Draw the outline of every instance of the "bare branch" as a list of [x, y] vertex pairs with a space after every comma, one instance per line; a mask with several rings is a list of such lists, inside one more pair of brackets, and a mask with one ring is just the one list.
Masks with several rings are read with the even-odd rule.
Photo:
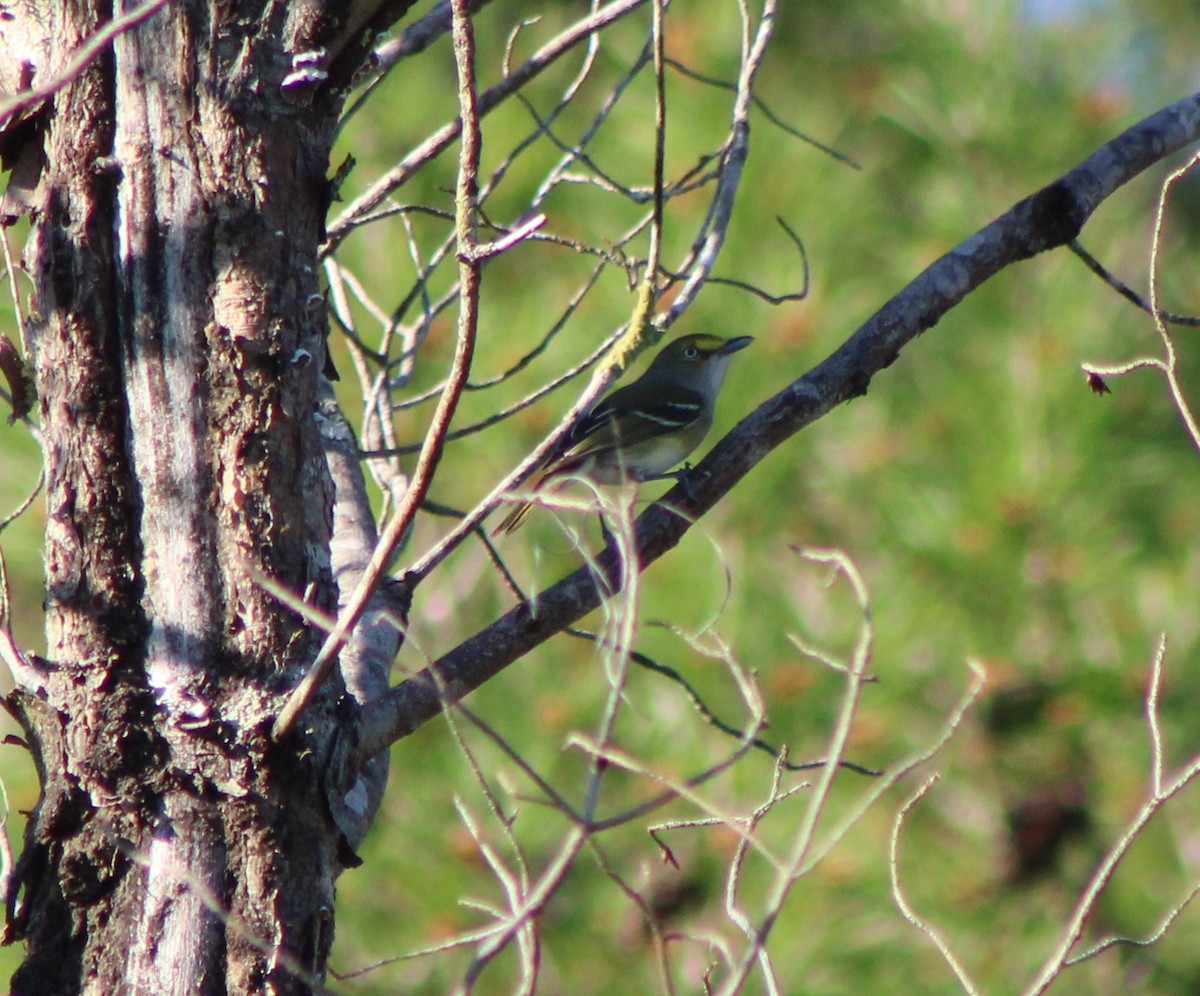
[[483, 945], [467, 973], [462, 991], [468, 992], [484, 967], [523, 929], [528, 921], [538, 914], [563, 881], [588, 838], [582, 830], [572, 829], [561, 844], [558, 852], [549, 863], [536, 882], [531, 885], [519, 907], [510, 911], [510, 920]]
[[[334, 526], [330, 548], [330, 560], [342, 607], [353, 599], [378, 539], [352, 429], [339, 409], [328, 382], [322, 386], [321, 411], [321, 432], [334, 489]], [[407, 617], [408, 605], [403, 590], [396, 598], [391, 586], [384, 585], [375, 591], [346, 645], [342, 647], [336, 660], [347, 691], [360, 705], [376, 697], [387, 687], [392, 664], [400, 644], [400, 627]], [[361, 844], [381, 802], [388, 778], [389, 754], [384, 751], [361, 768], [351, 789], [342, 798], [342, 811], [335, 814], [352, 850]]]

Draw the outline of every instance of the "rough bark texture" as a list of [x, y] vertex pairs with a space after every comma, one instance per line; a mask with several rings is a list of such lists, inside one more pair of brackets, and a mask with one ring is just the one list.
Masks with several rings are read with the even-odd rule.
[[[354, 705], [332, 680], [294, 741], [274, 747], [267, 736], [276, 697], [312, 659], [318, 637], [258, 583], [265, 575], [331, 612], [336, 598], [329, 557], [332, 491], [315, 413], [324, 346], [324, 312], [315, 271], [335, 102], [317, 87], [282, 87], [297, 54], [344, 28], [316, 4], [218, 6], [180, 0], [116, 40], [113, 50], [56, 94], [45, 124], [45, 168], [37, 186], [26, 262], [36, 286], [29, 340], [46, 443], [48, 521], [46, 533], [48, 659], [38, 664], [39, 686], [20, 689], [11, 698], [42, 775], [43, 795], [30, 820], [19, 870], [14, 933], [28, 942], [28, 957], [12, 983], [17, 993], [306, 991], [322, 976], [332, 935], [333, 883], [348, 852], [327, 798], [344, 796], [336, 729]], [[115, 12], [96, 0], [50, 3], [48, 74]]]

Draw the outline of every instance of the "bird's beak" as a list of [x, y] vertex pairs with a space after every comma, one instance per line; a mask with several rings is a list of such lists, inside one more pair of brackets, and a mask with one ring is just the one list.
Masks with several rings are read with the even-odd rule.
[[740, 336], [726, 341], [717, 351], [717, 355], [729, 355], [749, 345], [754, 339], [749, 336]]

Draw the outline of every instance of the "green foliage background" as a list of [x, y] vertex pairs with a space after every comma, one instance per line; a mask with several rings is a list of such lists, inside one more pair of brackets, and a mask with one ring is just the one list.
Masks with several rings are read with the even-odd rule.
[[[773, 738], [799, 759], [822, 755], [839, 701], [841, 679], [798, 653], [792, 633], [845, 653], [860, 621], [852, 598], [790, 548], [835, 545], [855, 559], [873, 593], [876, 684], [867, 687], [850, 747], [853, 760], [885, 769], [934, 739], [968, 681], [968, 657], [989, 673], [984, 698], [932, 766], [943, 778], [910, 816], [901, 865], [912, 904], [940, 929], [985, 993], [1020, 989], [1049, 953], [1087, 876], [1147, 794], [1150, 761], [1142, 701], [1157, 635], [1169, 637], [1162, 725], [1171, 765], [1200, 751], [1197, 602], [1200, 464], [1159, 378], [1147, 372], [1112, 381], [1109, 397], [1088, 392], [1080, 367], [1160, 351], [1151, 322], [1062, 251], [1004, 272], [911, 346], [869, 390], [777, 450], [644, 579], [640, 648], [682, 672], [729, 721], [746, 717], [726, 672], [685, 637], [718, 632], [764, 688]], [[1193, 88], [1196, 5], [1168, 0], [1081, 3], [1060, 17], [1036, 18], [1016, 3], [967, 4], [946, 0], [785, 3], [758, 93], [775, 115], [862, 165], [857, 171], [755, 115], [747, 174], [718, 273], [778, 292], [800, 286], [801, 259], [773, 219], [781, 215], [803, 240], [812, 272], [807, 299], [775, 308], [735, 288], [710, 285], [680, 330], [756, 336], [733, 367], [717, 424], [720, 431], [818, 361], [933, 259], [1129, 125]], [[502, 900], [453, 804], [460, 797], [498, 848], [502, 837], [444, 720], [395, 746], [391, 790], [359, 868], [342, 878], [334, 966], [341, 971], [442, 941], [488, 921], [460, 899]], [[769, 945], [785, 992], [958, 992], [953, 976], [929, 942], [903, 921], [888, 892], [887, 843], [895, 813], [917, 780], [884, 797], [792, 894]], [[562, 636], [510, 669], [469, 700], [542, 773], [578, 802], [584, 766], [564, 737], [593, 728], [607, 689], [603, 662], [587, 644]], [[653, 992], [660, 982], [635, 910], [588, 851], [541, 916], [543, 992]], [[679, 830], [668, 836], [680, 868], [665, 865], [643, 822], [599, 837], [606, 861], [639, 889], [675, 900], [665, 930], [689, 935], [670, 947], [678, 991], [700, 991], [718, 939], [739, 940], [721, 908], [733, 838], [727, 830]], [[485, 271], [479, 378], [504, 370], [545, 334], [592, 263], [551, 244], [526, 244]], [[1145, 937], [1200, 878], [1199, 804], [1193, 789], [1152, 824], [1101, 901], [1083, 943], [1114, 933]], [[350, 198], [456, 111], [447, 42], [398, 69], [344, 132], [341, 148], [359, 160], [346, 192]], [[398, 674], [450, 649], [511, 604], [479, 546], [466, 545], [419, 591]], [[731, 749], [668, 681], [635, 672], [617, 734], [621, 748], [680, 778]], [[1191, 910], [1151, 949], [1115, 948], [1067, 974], [1062, 991], [1184, 993], [1200, 990], [1197, 913]], [[433, 498], [467, 508], [553, 426], [574, 395], [571, 386], [498, 428], [464, 438], [449, 449]], [[614, 269], [522, 377], [466, 398], [460, 424], [488, 415], [586, 354], [632, 310], [632, 293]], [[1082, 233], [1085, 246], [1138, 290], [1145, 289], [1154, 206], [1165, 165], [1112, 198]], [[669, 14], [669, 54], [706, 75], [729, 80], [737, 70], [738, 8], [729, 0], [679, 0]], [[466, 730], [536, 872], [566, 829], [506, 757]], [[679, 175], [724, 136], [729, 93], [671, 76], [667, 174]], [[624, 184], [650, 182], [652, 93], [648, 74], [634, 83], [592, 148], [596, 162]], [[495, 2], [478, 15], [480, 83], [494, 83], [509, 32], [523, 17], [541, 14], [515, 41], [518, 60], [583, 11], [585, 5]], [[1024, 803], [1064, 799], [1080, 823], [1047, 872], [1016, 875], [1007, 813]], [[547, 199], [548, 230], [597, 244], [616, 238], [641, 210], [607, 192], [576, 184]], [[393, 220], [351, 237], [343, 259], [389, 309], [413, 281], [402, 228]], [[1165, 240], [1164, 299], [1171, 310], [1197, 314], [1195, 183], [1177, 188]], [[547, 515], [501, 544], [528, 591], [552, 582], [576, 563], [569, 545]], [[334, 987], [361, 993], [444, 992], [462, 975], [462, 952], [390, 965]], [[37, 645], [39, 521], [32, 515], [4, 534], [23, 638]], [[500, 223], [517, 219], [559, 150], [544, 136], [513, 164], [487, 210]], [[766, 796], [773, 765], [755, 754], [704, 790], [719, 809], [746, 814]], [[19, 426], [3, 431], [3, 508], [13, 507], [35, 478], [35, 449]], [[528, 110], [511, 101], [485, 120], [485, 158], [494, 165], [533, 127]], [[438, 383], [453, 349], [454, 315], [445, 313], [418, 354], [413, 392]], [[452, 209], [454, 149], [395, 198]], [[706, 202], [695, 195], [668, 205], [666, 263], [680, 259]], [[596, 73], [615, 73], [642, 45], [644, 20], [607, 31]], [[0, 745], [0, 767], [15, 809], [33, 805], [35, 788], [23, 752]], [[763, 836], [781, 849], [793, 834], [807, 797], [801, 792], [763, 823]], [[598, 83], [554, 127], [572, 141], [606, 94]], [[614, 774], [604, 796], [611, 810], [647, 797], [654, 785]], [[575, 61], [543, 77], [529, 96], [544, 112], [571, 77]], [[843, 813], [871, 784], [851, 774], [838, 779], [830, 811]], [[507, 992], [513, 983], [511, 956], [486, 971], [478, 992]], [[433, 517], [421, 521], [402, 558], [418, 556], [446, 526]], [[1200, 370], [1193, 330], [1177, 335], [1188, 388]], [[423, 253], [444, 235], [443, 219], [413, 219]], [[400, 413], [400, 436], [419, 440], [429, 405]], [[743, 887], [752, 911], [771, 877], [752, 862]], [[429, 279], [433, 295], [453, 278], [445, 267]], [[654, 818], [701, 816], [679, 803]], [[356, 412], [342, 355], [344, 400]]]

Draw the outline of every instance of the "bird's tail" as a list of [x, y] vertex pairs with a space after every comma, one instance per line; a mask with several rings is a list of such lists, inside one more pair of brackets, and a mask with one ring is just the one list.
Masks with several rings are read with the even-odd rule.
[[522, 502], [511, 509], [505, 517], [492, 531], [491, 535], [494, 537], [513, 532], [521, 526], [534, 508], [534, 502]]

